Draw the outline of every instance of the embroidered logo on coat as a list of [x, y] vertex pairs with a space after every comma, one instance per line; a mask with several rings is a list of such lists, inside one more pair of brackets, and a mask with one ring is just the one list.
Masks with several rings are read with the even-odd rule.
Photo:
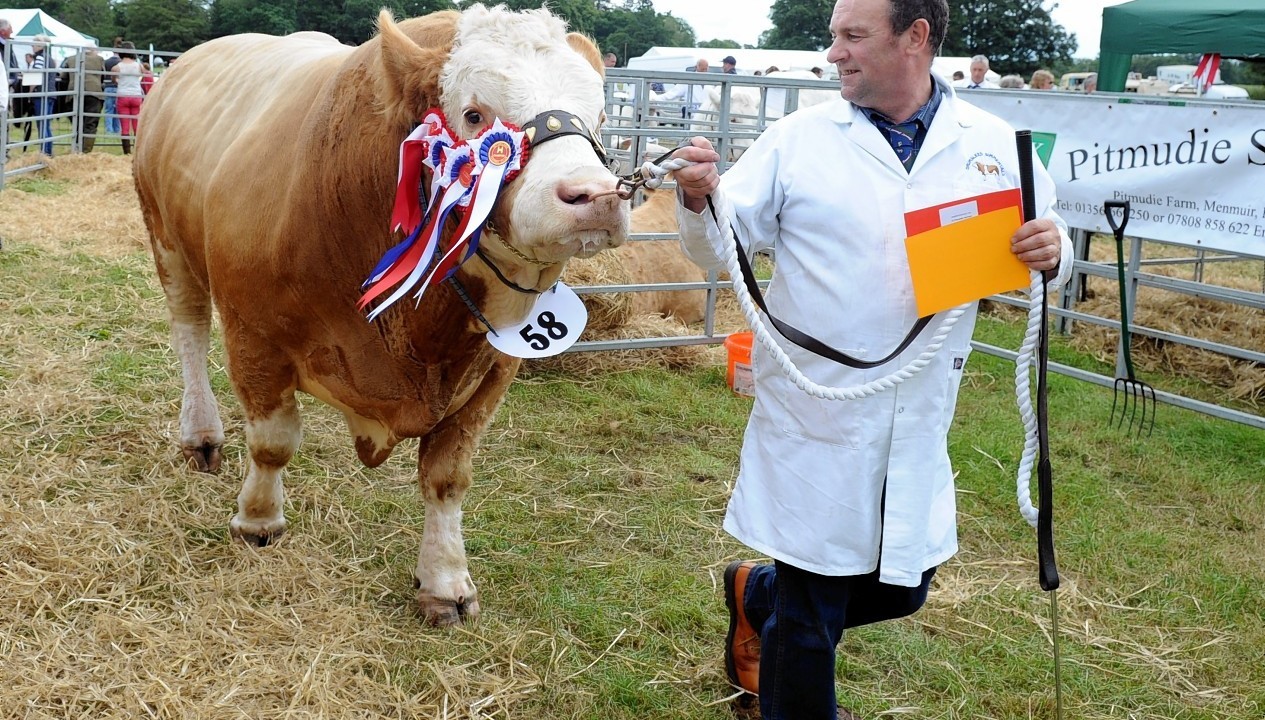
[[1006, 169], [997, 156], [990, 153], [981, 153], [973, 154], [968, 160], [965, 169], [969, 172], [974, 172], [986, 179], [999, 179], [1006, 174]]

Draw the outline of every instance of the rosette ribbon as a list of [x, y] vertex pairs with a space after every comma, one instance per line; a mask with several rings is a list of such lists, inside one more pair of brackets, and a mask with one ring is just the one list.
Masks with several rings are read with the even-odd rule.
[[[470, 144], [454, 140], [439, 110], [428, 111], [422, 124], [402, 142], [396, 195], [390, 229], [408, 232], [408, 237], [385, 254], [364, 284], [365, 291], [357, 305], [362, 310], [393, 286], [400, 285], [368, 315], [371, 321], [416, 286], [422, 277], [426, 278], [416, 294], [418, 301], [433, 281], [447, 279], [477, 248], [480, 234], [503, 187], [519, 173], [526, 160], [528, 140], [520, 130], [497, 119]], [[455, 241], [429, 274], [446, 221], [453, 212], [461, 213], [464, 208], [464, 215], [453, 235]], [[422, 214], [418, 190], [423, 165], [432, 170], [430, 205]]]

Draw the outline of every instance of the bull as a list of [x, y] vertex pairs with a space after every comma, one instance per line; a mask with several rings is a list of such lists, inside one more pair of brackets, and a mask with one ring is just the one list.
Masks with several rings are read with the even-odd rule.
[[[478, 592], [468, 569], [461, 528], [461, 502], [472, 480], [472, 453], [516, 373], [519, 361], [488, 345], [485, 323], [501, 328], [521, 321], [573, 256], [588, 256], [621, 243], [627, 232], [628, 208], [613, 193], [617, 183], [593, 141], [603, 113], [603, 64], [595, 46], [544, 9], [518, 13], [478, 5], [397, 23], [383, 10], [376, 37], [354, 49], [320, 33], [228, 36], [198, 46], [177, 60], [144, 102], [133, 171], [184, 382], [179, 429], [182, 454], [200, 471], [218, 471], [225, 434], [207, 368], [213, 307], [219, 312], [231, 384], [243, 409], [249, 460], [229, 530], [234, 538], [263, 547], [285, 532], [283, 470], [301, 443], [301, 424], [295, 393], [302, 391], [342, 411], [361, 462], [377, 467], [404, 438], [419, 438], [418, 479], [427, 512], [414, 576], [418, 608], [430, 623], [455, 624], [479, 614]], [[441, 109], [454, 136], [476, 139], [495, 119], [520, 128], [544, 122], [576, 128], [531, 146], [520, 173], [503, 187], [486, 223], [478, 257], [461, 264], [454, 283], [435, 284], [419, 302], [397, 302], [370, 323], [358, 304], [364, 280], [398, 239], [390, 225], [401, 144], [431, 108]], [[441, 245], [452, 239], [456, 215], [441, 227]]]

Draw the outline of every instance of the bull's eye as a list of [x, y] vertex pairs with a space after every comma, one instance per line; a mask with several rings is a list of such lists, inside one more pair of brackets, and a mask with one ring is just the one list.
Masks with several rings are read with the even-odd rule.
[[463, 116], [465, 121], [468, 125], [476, 127], [483, 124], [483, 115], [477, 110], [471, 109], [465, 111]]

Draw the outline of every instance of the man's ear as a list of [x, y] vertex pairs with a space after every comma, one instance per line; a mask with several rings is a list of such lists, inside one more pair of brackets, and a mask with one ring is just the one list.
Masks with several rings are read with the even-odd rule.
[[[907, 31], [906, 30], [910, 50], [915, 53], [920, 53], [926, 49], [930, 41], [930, 26], [927, 20], [923, 18], [916, 19]], [[934, 49], [932, 51], [934, 55]]]

